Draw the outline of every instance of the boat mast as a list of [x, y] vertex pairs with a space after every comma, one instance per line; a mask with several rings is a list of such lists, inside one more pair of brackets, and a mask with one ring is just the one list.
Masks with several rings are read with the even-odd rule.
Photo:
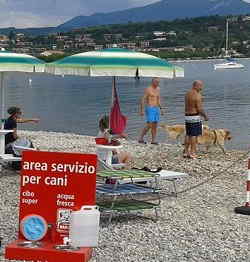
[[225, 56], [228, 57], [228, 19], [226, 19], [226, 41], [225, 52]]

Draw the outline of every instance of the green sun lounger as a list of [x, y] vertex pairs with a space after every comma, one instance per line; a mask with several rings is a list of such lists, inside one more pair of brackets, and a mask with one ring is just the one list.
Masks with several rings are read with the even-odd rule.
[[[109, 180], [109, 184], [105, 183], [97, 184], [96, 192], [99, 199], [98, 203], [100, 210], [105, 213], [109, 213], [109, 222], [111, 222], [114, 213], [123, 212], [127, 213], [133, 211], [137, 211], [145, 209], [155, 209], [156, 218], [158, 215], [157, 209], [160, 207], [160, 198], [159, 191], [154, 187], [140, 185], [134, 182], [138, 182], [141, 178], [144, 182], [147, 178], [148, 180], [157, 179], [157, 177], [154, 173], [140, 170], [102, 170], [97, 173], [97, 176], [101, 178], [105, 181]], [[143, 200], [144, 196], [154, 195], [155, 196], [153, 201]], [[140, 200], [136, 199], [137, 195], [141, 196]]]

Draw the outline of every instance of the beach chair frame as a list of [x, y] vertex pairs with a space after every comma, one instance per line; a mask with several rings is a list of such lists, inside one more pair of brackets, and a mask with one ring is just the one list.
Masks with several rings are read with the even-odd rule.
[[[158, 191], [156, 187], [145, 186], [134, 183], [134, 179], [140, 177], [153, 179], [157, 180], [157, 175], [149, 172], [136, 170], [106, 170], [97, 172], [97, 176], [102, 178], [105, 182], [108, 179], [115, 182], [112, 184], [105, 184], [105, 183], [97, 185], [96, 193], [99, 198], [104, 197], [110, 197], [110, 200], [102, 201], [98, 203], [101, 212], [105, 213], [109, 213], [108, 224], [111, 223], [114, 213], [128, 213], [132, 211], [141, 211], [145, 209], [154, 209], [156, 218], [157, 221], [159, 214], [158, 210], [159, 210], [161, 202], [159, 189]], [[137, 195], [145, 195], [149, 196], [149, 194], [154, 195], [154, 201], [136, 200], [135, 197]], [[126, 181], [125, 183], [121, 182], [125, 179]], [[155, 186], [159, 182], [155, 181]]]

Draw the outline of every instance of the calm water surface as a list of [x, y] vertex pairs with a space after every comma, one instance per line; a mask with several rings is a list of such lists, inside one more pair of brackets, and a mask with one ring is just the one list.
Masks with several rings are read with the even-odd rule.
[[[97, 132], [97, 122], [99, 117], [109, 111], [111, 99], [111, 77], [103, 78], [99, 77], [93, 78], [83, 77], [67, 76], [63, 77], [43, 74], [31, 74], [11, 73], [5, 78], [6, 90], [5, 95], [6, 107], [13, 105], [22, 106], [25, 117], [39, 117], [41, 120], [39, 124], [26, 124], [20, 127], [21, 129], [66, 132], [88, 135], [95, 135]], [[161, 79], [161, 86], [162, 104], [168, 108], [161, 120], [169, 124], [183, 123], [184, 97], [185, 92], [190, 88], [193, 80], [200, 79], [204, 81], [205, 85], [204, 94], [205, 98], [204, 102], [204, 106], [210, 118], [208, 125], [213, 128], [227, 128], [232, 132], [233, 140], [228, 144], [227, 148], [246, 149], [250, 148], [250, 121], [249, 117], [250, 107], [250, 60], [244, 59], [239, 61], [245, 65], [245, 70], [239, 70], [235, 69], [231, 70], [214, 71], [213, 66], [217, 61], [199, 61], [181, 62], [177, 64], [184, 67], [185, 71], [185, 78], [171, 80], [165, 79]], [[118, 78], [117, 84], [119, 92], [121, 108], [123, 112], [128, 118], [128, 123], [127, 132], [131, 137], [136, 139], [145, 121], [138, 114], [138, 103], [143, 93], [143, 89], [149, 85], [152, 79], [144, 78], [137, 82], [132, 78]], [[159, 140], [164, 141], [167, 139], [165, 133], [159, 130]]]

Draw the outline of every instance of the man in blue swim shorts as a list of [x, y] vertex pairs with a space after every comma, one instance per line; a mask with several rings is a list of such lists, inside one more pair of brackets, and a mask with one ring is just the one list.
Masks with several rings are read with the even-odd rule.
[[140, 115], [142, 116], [146, 115], [146, 125], [143, 129], [139, 138], [138, 142], [140, 143], [147, 144], [144, 140], [144, 136], [146, 135], [149, 130], [151, 130], [151, 144], [158, 145], [156, 141], [157, 129], [158, 122], [160, 121], [161, 108], [160, 97], [160, 90], [159, 85], [160, 79], [158, 78], [154, 78], [153, 77], [151, 86], [145, 89], [144, 94], [141, 100], [140, 109]]
[[184, 157], [188, 157], [192, 159], [194, 159], [198, 156], [196, 155], [197, 149], [197, 137], [202, 135], [202, 127], [201, 116], [204, 117], [204, 121], [208, 121], [208, 118], [206, 114], [203, 109], [201, 92], [203, 88], [203, 82], [199, 80], [195, 80], [192, 87], [186, 94], [185, 99], [185, 123], [186, 131], [185, 144], [185, 148], [183, 154]]

